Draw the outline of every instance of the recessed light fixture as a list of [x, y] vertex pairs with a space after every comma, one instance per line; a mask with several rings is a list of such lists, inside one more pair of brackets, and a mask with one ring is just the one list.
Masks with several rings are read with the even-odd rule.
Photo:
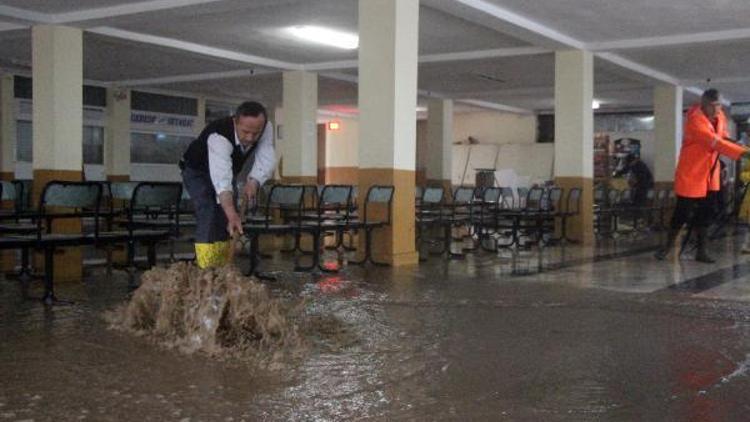
[[595, 109], [599, 109], [601, 105], [599, 101], [595, 100], [593, 100], [592, 103], [592, 109], [597, 110]]
[[289, 33], [302, 40], [349, 50], [357, 49], [359, 41], [357, 35], [323, 27], [303, 25], [305, 26], [294, 26], [287, 29]]

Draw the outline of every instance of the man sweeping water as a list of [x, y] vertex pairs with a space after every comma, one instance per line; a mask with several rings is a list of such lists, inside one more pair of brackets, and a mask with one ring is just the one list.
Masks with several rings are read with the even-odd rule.
[[714, 259], [707, 254], [707, 228], [711, 218], [713, 202], [720, 188], [720, 175], [719, 154], [736, 160], [750, 155], [749, 149], [728, 139], [727, 119], [722, 110], [719, 92], [714, 89], [708, 89], [702, 95], [700, 103], [693, 106], [687, 111], [682, 144], [675, 176], [674, 190], [677, 197], [677, 201], [670, 226], [666, 243], [654, 256], [660, 260], [664, 260], [673, 247], [682, 226], [689, 222], [695, 230], [697, 238], [696, 262], [713, 263]]
[[189, 146], [180, 163], [184, 185], [193, 203], [196, 221], [195, 241], [196, 263], [201, 268], [221, 266], [226, 262], [230, 247], [229, 238], [243, 232], [241, 216], [235, 205], [233, 188], [235, 180], [245, 167], [250, 167], [241, 196], [249, 204], [253, 204], [261, 186], [274, 175], [276, 163], [273, 126], [268, 120], [266, 108], [258, 102], [244, 102], [236, 110], [234, 116], [219, 119], [207, 125], [200, 134]]

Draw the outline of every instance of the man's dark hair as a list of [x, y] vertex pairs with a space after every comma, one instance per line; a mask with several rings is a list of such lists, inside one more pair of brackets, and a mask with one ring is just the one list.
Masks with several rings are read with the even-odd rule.
[[235, 116], [236, 118], [249, 116], [253, 117], [257, 117], [263, 115], [266, 121], [268, 120], [267, 112], [265, 107], [261, 104], [257, 102], [253, 101], [246, 101], [238, 106], [235, 112]]
[[714, 102], [719, 101], [720, 95], [717, 89], [712, 88], [704, 91], [702, 95], [702, 100], [705, 102]]

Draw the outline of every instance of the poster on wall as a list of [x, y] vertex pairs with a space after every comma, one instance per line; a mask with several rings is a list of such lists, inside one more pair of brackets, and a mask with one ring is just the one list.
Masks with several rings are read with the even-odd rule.
[[612, 159], [613, 160], [612, 167], [613, 172], [619, 172], [627, 165], [627, 157], [630, 155], [640, 158], [641, 156], [641, 140], [630, 138], [621, 138], [614, 141]]

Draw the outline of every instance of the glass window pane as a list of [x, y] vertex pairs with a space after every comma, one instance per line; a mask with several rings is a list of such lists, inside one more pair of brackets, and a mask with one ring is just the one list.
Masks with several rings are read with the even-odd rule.
[[83, 160], [85, 164], [103, 164], [104, 128], [95, 126], [83, 126]]
[[190, 143], [193, 139], [193, 137], [172, 135], [161, 133], [153, 133], [131, 132], [131, 162], [136, 163], [169, 164], [177, 164]]
[[28, 162], [32, 162], [33, 158], [33, 150], [32, 141], [33, 137], [32, 126], [32, 122], [19, 120], [17, 123], [17, 134], [16, 157], [17, 161]]

